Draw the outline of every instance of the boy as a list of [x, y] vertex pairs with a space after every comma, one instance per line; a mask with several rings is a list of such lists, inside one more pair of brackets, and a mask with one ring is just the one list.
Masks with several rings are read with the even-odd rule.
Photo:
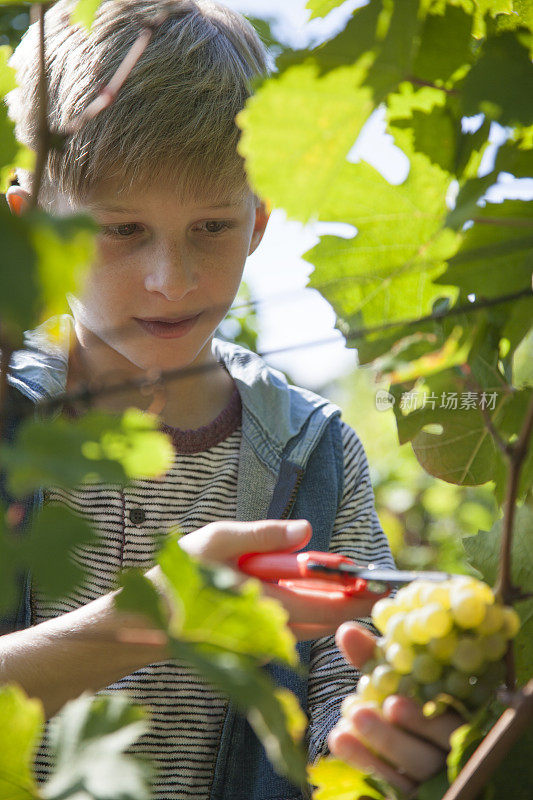
[[[113, 611], [115, 576], [122, 567], [141, 566], [160, 587], [150, 532], [179, 525], [185, 534], [180, 544], [199, 558], [233, 563], [241, 553], [305, 546], [315, 549], [343, 552], [362, 562], [393, 563], [375, 512], [366, 458], [355, 432], [340, 420], [340, 409], [309, 391], [289, 386], [283, 376], [246, 350], [212, 337], [235, 297], [247, 256], [257, 248], [269, 220], [265, 206], [250, 190], [237, 148], [235, 116], [244, 104], [254, 77], [267, 72], [264, 51], [255, 33], [241, 16], [208, 0], [106, 0], [99, 9], [90, 35], [68, 22], [75, 0], [62, 0], [45, 13], [50, 128], [60, 128], [79, 114], [108, 82], [145, 25], [157, 22], [151, 41], [112, 105], [70, 137], [62, 154], [51, 152], [39, 196], [40, 205], [63, 215], [84, 209], [99, 225], [96, 256], [84, 291], [69, 299], [73, 316], [64, 318], [64, 348], [51, 346], [44, 327], [28, 334], [25, 349], [14, 356], [10, 377], [11, 386], [34, 401], [93, 381], [103, 383], [158, 370], [203, 366], [167, 387], [159, 398], [161, 418], [175, 445], [176, 461], [162, 481], [136, 480], [124, 490], [100, 485], [48, 490], [46, 502], [65, 504], [91, 522], [102, 536], [102, 548], [79, 552], [88, 577], [77, 593], [50, 604], [28, 586], [22, 613], [0, 641], [0, 682], [17, 681], [32, 695], [42, 698], [48, 718], [83, 690], [124, 691], [151, 710], [151, 729], [131, 750], [150, 756], [159, 768], [153, 797], [249, 800], [294, 800], [302, 796], [271, 769], [252, 734], [218, 694], [205, 685], [186, 664], [168, 660], [165, 650], [99, 642], [97, 637], [140, 622]], [[311, 663], [308, 688], [296, 687], [309, 712], [309, 759], [324, 751], [343, 697], [355, 687], [357, 672], [345, 662], [329, 636], [341, 621], [369, 615], [369, 601], [330, 599], [326, 604], [271, 586], [267, 590], [287, 607], [303, 661]], [[12, 59], [20, 86], [8, 99], [19, 139], [33, 146], [36, 138], [37, 31], [31, 27]], [[378, 719], [396, 737], [388, 751], [372, 740], [373, 749], [388, 755], [408, 750], [409, 777], [380, 762], [387, 775], [408, 789], [419, 776], [415, 763], [427, 755], [407, 733]], [[140, 393], [127, 391], [98, 399], [95, 404], [110, 412], [148, 404]], [[10, 187], [7, 198], [13, 213], [23, 212], [33, 177], [19, 170], [19, 186]], [[51, 765], [46, 735], [35, 762], [38, 779], [44, 779]], [[350, 760], [359, 735], [339, 729], [331, 736], [331, 743], [350, 744]], [[339, 641], [356, 664], [363, 639], [352, 653], [343, 638], [366, 635], [341, 632]]]

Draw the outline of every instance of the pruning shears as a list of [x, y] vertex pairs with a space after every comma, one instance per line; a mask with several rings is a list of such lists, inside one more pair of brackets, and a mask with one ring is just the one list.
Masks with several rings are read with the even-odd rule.
[[305, 551], [297, 553], [277, 552], [243, 554], [238, 561], [238, 568], [243, 572], [267, 582], [274, 582], [285, 587], [300, 588], [320, 594], [335, 592], [340, 592], [348, 596], [366, 597], [381, 596], [388, 594], [393, 586], [409, 583], [416, 579], [421, 579], [436, 582], [446, 581], [452, 577], [449, 573], [434, 571], [402, 571], [371, 564], [363, 566], [359, 565], [351, 558], [338, 554], [315, 551]]

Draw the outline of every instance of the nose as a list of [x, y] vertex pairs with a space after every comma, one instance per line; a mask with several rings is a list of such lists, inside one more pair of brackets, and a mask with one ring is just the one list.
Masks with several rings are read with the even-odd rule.
[[145, 287], [149, 292], [162, 294], [168, 301], [179, 301], [188, 294], [198, 288], [198, 278], [196, 269], [191, 256], [175, 242], [167, 242], [158, 247], [148, 267], [145, 278]]

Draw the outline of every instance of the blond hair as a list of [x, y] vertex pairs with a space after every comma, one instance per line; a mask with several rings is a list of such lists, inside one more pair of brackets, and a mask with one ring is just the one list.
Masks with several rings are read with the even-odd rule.
[[[223, 197], [229, 186], [247, 189], [244, 162], [236, 150], [240, 132], [234, 120], [252, 90], [254, 80], [268, 74], [268, 56], [254, 28], [241, 14], [210, 0], [104, 0], [98, 10], [90, 33], [80, 26], [68, 23], [77, 0], [59, 0], [45, 15], [49, 128], [61, 131], [66, 124], [82, 112], [108, 82], [145, 26], [157, 23], [150, 41], [113, 103], [66, 140], [63, 151], [51, 150], [39, 197], [40, 205], [52, 207], [58, 191], [79, 203], [104, 180], [111, 179], [120, 191], [151, 185], [160, 180], [173, 184], [181, 197], [202, 196]], [[17, 139], [35, 149], [38, 135], [37, 103], [38, 81], [38, 32], [34, 23], [26, 33], [9, 62], [16, 70], [18, 87], [7, 96], [10, 117], [15, 121]], [[19, 170], [18, 177], [23, 188], [31, 189], [31, 175]]]

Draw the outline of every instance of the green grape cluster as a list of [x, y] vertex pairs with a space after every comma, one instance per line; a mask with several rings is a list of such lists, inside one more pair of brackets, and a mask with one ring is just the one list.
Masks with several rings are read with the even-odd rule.
[[423, 703], [444, 694], [459, 700], [467, 709], [472, 710], [484, 704], [502, 681], [504, 673], [503, 659], [510, 641], [519, 630], [520, 622], [515, 610], [497, 603], [491, 587], [482, 582], [468, 576], [456, 576], [444, 582], [415, 581], [399, 590], [394, 598], [385, 598], [378, 601], [372, 611], [373, 622], [382, 635], [376, 646], [375, 657], [366, 665], [355, 694], [346, 698], [343, 710], [343, 715], [360, 702], [381, 704], [389, 695], [396, 694], [410, 696]]

